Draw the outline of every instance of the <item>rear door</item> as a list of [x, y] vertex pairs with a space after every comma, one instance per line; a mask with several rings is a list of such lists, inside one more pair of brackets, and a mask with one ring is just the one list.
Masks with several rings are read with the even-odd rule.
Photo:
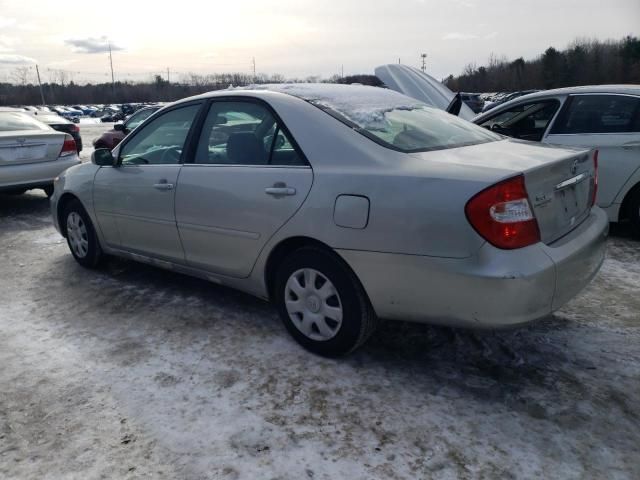
[[118, 150], [119, 167], [101, 167], [94, 179], [94, 204], [99, 224], [108, 245], [126, 250], [176, 262], [184, 262], [184, 253], [177, 230], [174, 210], [175, 194], [183, 156], [189, 133], [202, 104], [198, 102], [174, 108], [157, 117], [132, 134]]
[[630, 95], [612, 94], [582, 94], [570, 96], [560, 114], [543, 141], [550, 144], [593, 148], [598, 149], [599, 172], [598, 205], [608, 207], [613, 203], [618, 193], [629, 178], [640, 166], [640, 97]]
[[240, 99], [216, 100], [212, 102], [202, 127], [193, 162], [183, 165], [176, 194], [176, 218], [188, 265], [233, 277], [248, 277], [261, 250], [274, 233], [300, 208], [312, 185], [313, 175], [311, 168], [286, 128], [277, 118], [274, 112], [264, 103], [244, 97]]

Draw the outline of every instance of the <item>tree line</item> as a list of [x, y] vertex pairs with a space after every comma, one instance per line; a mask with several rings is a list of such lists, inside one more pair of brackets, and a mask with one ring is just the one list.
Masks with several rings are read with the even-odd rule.
[[[631, 83], [640, 84], [640, 39], [634, 36], [627, 36], [618, 41], [576, 40], [567, 48], [560, 51], [551, 46], [540, 56], [532, 60], [525, 60], [521, 57], [512, 61], [491, 55], [486, 66], [467, 65], [459, 77], [449, 76], [442, 81], [453, 91], [488, 92], [554, 88], [566, 86], [613, 83]], [[119, 81], [114, 83], [79, 84], [60, 76], [56, 81], [42, 84], [46, 104], [96, 104], [171, 101], [210, 91], [253, 84], [296, 82], [358, 83], [369, 85], [381, 85], [376, 76], [363, 74], [344, 77], [338, 75], [325, 79], [315, 76], [299, 79], [287, 79], [281, 74], [270, 75], [262, 74], [255, 76], [245, 73], [226, 73], [205, 75], [192, 73], [184, 76], [177, 82], [170, 82], [157, 74], [152, 81], [142, 82]], [[0, 106], [21, 105], [37, 105], [42, 103], [39, 86], [32, 81], [33, 75], [31, 67], [17, 67], [12, 74], [12, 82], [0, 83]]]
[[[126, 82], [118, 81], [114, 83], [82, 84], [62, 81], [43, 84], [43, 94], [47, 105], [72, 105], [172, 101], [214, 90], [226, 89], [231, 86], [245, 86], [253, 84], [300, 82], [360, 83], [374, 85], [379, 85], [380, 81], [373, 75], [355, 75], [343, 77], [336, 75], [328, 79], [313, 76], [304, 78], [288, 79], [279, 74], [270, 75], [260, 74], [255, 76], [244, 73], [229, 73], [204, 75], [192, 73], [184, 76], [177, 82], [170, 82], [157, 74], [151, 82]], [[13, 83], [0, 83], [0, 106], [23, 105], [38, 105], [42, 103], [41, 94], [39, 86], [29, 81], [31, 74], [29, 67], [19, 67], [12, 74]]]
[[640, 84], [640, 39], [634, 36], [627, 36], [618, 41], [603, 41], [583, 39], [576, 40], [562, 51], [550, 46], [543, 54], [532, 60], [525, 60], [521, 57], [511, 61], [504, 57], [499, 58], [491, 54], [487, 66], [467, 65], [459, 77], [451, 75], [442, 81], [453, 91], [483, 92], [513, 91], [531, 89], [546, 89], [580, 85], [607, 84]]

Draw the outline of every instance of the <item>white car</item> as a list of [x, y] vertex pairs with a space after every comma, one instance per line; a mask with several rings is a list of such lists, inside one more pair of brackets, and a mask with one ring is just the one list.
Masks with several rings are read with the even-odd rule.
[[598, 150], [599, 180], [597, 204], [606, 211], [611, 222], [629, 220], [636, 235], [640, 237], [640, 85], [602, 85], [565, 88], [539, 92], [527, 95], [505, 103], [475, 118], [474, 123], [508, 136], [553, 145], [593, 148]]
[[22, 193], [29, 189], [42, 188], [49, 197], [53, 192], [53, 180], [66, 169], [80, 163], [74, 139], [71, 135], [57, 131], [34, 118], [31, 114], [18, 111], [0, 110], [0, 192]]

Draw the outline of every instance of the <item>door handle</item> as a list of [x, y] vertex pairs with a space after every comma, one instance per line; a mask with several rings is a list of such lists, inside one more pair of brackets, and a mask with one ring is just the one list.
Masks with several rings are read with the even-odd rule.
[[296, 190], [295, 188], [283, 186], [284, 187], [277, 187], [273, 186], [275, 187], [269, 187], [265, 189], [265, 193], [270, 195], [277, 196], [289, 196], [294, 195], [296, 194]]
[[153, 185], [153, 187], [159, 190], [165, 191], [172, 190], [174, 187], [174, 185], [165, 181], [163, 183], [162, 181], [159, 183], [157, 183]]

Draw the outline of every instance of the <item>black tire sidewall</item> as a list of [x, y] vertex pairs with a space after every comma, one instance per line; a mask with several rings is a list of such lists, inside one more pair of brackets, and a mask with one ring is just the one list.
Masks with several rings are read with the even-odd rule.
[[[274, 292], [276, 305], [285, 326], [291, 335], [305, 348], [319, 355], [331, 357], [345, 355], [358, 346], [362, 338], [363, 320], [367, 308], [356, 277], [334, 254], [315, 248], [304, 248], [294, 252], [284, 260], [277, 272]], [[320, 272], [332, 282], [338, 293], [343, 311], [343, 321], [338, 333], [331, 339], [324, 341], [317, 341], [309, 338], [299, 331], [290, 318], [285, 305], [285, 286], [291, 274], [302, 268], [311, 268]]]
[[88, 268], [95, 268], [99, 263], [102, 256], [102, 252], [92, 223], [88, 215], [78, 200], [73, 200], [65, 207], [62, 220], [66, 229], [68, 216], [73, 212], [77, 213], [82, 219], [86, 227], [88, 240], [88, 251], [86, 257], [81, 257], [77, 256], [70, 243], [68, 234], [66, 235], [68, 247], [76, 261], [81, 265]]
[[632, 233], [635, 237], [640, 238], [640, 190], [637, 190], [632, 196], [628, 205], [628, 216], [631, 226]]

